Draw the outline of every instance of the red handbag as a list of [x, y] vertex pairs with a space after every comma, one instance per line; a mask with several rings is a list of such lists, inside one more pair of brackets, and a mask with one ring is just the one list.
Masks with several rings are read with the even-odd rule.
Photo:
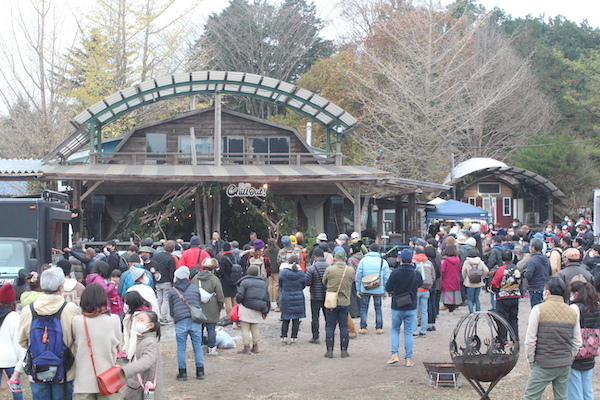
[[230, 318], [231, 322], [235, 323], [239, 322], [239, 307], [237, 303], [232, 309], [230, 314]]
[[96, 376], [99, 391], [101, 395], [109, 395], [117, 393], [125, 384], [125, 381], [120, 376], [121, 368], [119, 365], [115, 365], [99, 375], [97, 375], [88, 328], [87, 323], [87, 317], [84, 317], [84, 327], [85, 327], [87, 343], [92, 364], [95, 376]]

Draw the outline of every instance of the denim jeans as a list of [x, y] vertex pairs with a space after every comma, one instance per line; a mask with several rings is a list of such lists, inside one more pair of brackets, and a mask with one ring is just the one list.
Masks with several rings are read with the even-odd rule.
[[496, 311], [496, 294], [495, 292], [490, 290], [490, 295], [491, 311], [494, 312]]
[[[69, 381], [65, 383], [45, 384], [31, 382], [30, 384], [32, 395], [32, 400], [72, 400], [73, 392], [73, 381]], [[26, 377], [23, 374], [22, 377]]]
[[[0, 384], [2, 381], [2, 376], [1, 371], [5, 371], [7, 377], [10, 379], [14, 371], [14, 367], [10, 368], [0, 368]], [[12, 396], [13, 400], [23, 400], [23, 393], [12, 393]], [[21, 376], [22, 378], [26, 377], [26, 375], [22, 374]], [[25, 381], [21, 378], [21, 382]]]
[[594, 387], [592, 382], [593, 374], [593, 369], [586, 370], [582, 371], [576, 370], [572, 368], [571, 371], [568, 383], [568, 400], [594, 400]]
[[311, 315], [312, 319], [311, 324], [312, 337], [315, 339], [319, 339], [320, 314], [322, 310], [324, 316], [325, 315], [324, 300], [316, 300], [310, 299], [311, 311]]
[[543, 290], [535, 291], [529, 290], [530, 304], [532, 309], [535, 305], [542, 303], [543, 299]]
[[334, 309], [325, 309], [326, 329], [326, 340], [334, 340], [335, 330], [338, 325], [340, 330], [340, 337], [341, 341], [347, 343], [349, 339], [348, 328], [348, 318], [349, 306], [339, 306]]
[[187, 337], [190, 336], [195, 356], [195, 363], [196, 367], [204, 367], [204, 356], [202, 346], [202, 324], [192, 322], [192, 318], [186, 318], [175, 323], [175, 331], [177, 347], [177, 351], [178, 369], [186, 369], [186, 355]]
[[467, 302], [469, 313], [473, 313], [473, 306], [475, 303], [475, 311], [480, 311], [480, 301], [479, 296], [480, 298], [481, 287], [474, 288], [470, 287], [467, 287], [466, 290], [467, 298]]
[[417, 313], [417, 309], [409, 310], [398, 310], [392, 309], [391, 347], [391, 355], [398, 354], [400, 329], [403, 322], [404, 322], [405, 358], [412, 358], [413, 352], [413, 339], [412, 330], [415, 323]]
[[[417, 298], [416, 296], [417, 304], [417, 309], [420, 309], [421, 317], [421, 333], [426, 334], [427, 329], [427, 325], [425, 317], [428, 316], [428, 302], [430, 295], [429, 290], [424, 292], [417, 292]], [[418, 318], [415, 318], [413, 331], [413, 335], [417, 335], [419, 333], [418, 328]]]
[[367, 294], [363, 293], [361, 298], [360, 321], [360, 329], [367, 329], [368, 312], [370, 300], [372, 297], [374, 305], [376, 318], [376, 329], [383, 329], [382, 304], [382, 296], [374, 296]]
[[207, 334], [207, 345], [210, 349], [211, 348], [216, 346], [216, 323], [205, 323], [204, 326], [206, 328]]

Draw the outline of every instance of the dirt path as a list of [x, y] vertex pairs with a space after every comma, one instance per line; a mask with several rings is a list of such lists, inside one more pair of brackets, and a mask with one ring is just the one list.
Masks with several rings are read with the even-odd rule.
[[[463, 378], [463, 388], [442, 387], [435, 389], [428, 385], [423, 362], [450, 362], [449, 343], [452, 332], [461, 317], [468, 313], [467, 307], [462, 307], [452, 315], [443, 310], [438, 320], [436, 332], [428, 332], [427, 337], [415, 339], [414, 354], [415, 366], [411, 368], [398, 364], [391, 366], [386, 364], [390, 354], [390, 327], [391, 321], [390, 298], [384, 300], [384, 335], [376, 335], [374, 331], [374, 311], [370, 309], [368, 334], [351, 341], [349, 348], [350, 358], [344, 359], [339, 358], [339, 341], [336, 345], [335, 359], [324, 359], [325, 345], [310, 345], [310, 316], [302, 321], [297, 346], [279, 344], [279, 313], [270, 313], [262, 327], [261, 353], [257, 355], [238, 355], [235, 350], [219, 350], [220, 356], [205, 358], [206, 379], [202, 381], [191, 379], [185, 382], [175, 382], [176, 367], [175, 344], [171, 335], [167, 335], [161, 345], [166, 374], [165, 379], [166, 384], [165, 397], [169, 399], [194, 399], [200, 397], [214, 399], [365, 399], [380, 399], [392, 396], [401, 399], [478, 399], [476, 392]], [[498, 384], [492, 392], [492, 398], [517, 399], [522, 398], [529, 370], [522, 348], [519, 361], [514, 370]], [[530, 309], [528, 299], [522, 299], [520, 306], [520, 334], [524, 336]], [[239, 345], [241, 341], [241, 331], [226, 327], [227, 332], [231, 334]], [[489, 309], [489, 295], [483, 291], [481, 297], [483, 310]], [[190, 344], [188, 350], [188, 366], [193, 367], [193, 357]], [[552, 397], [551, 390], [547, 389], [545, 398]], [[600, 393], [600, 383], [595, 387], [596, 393]], [[401, 359], [403, 356], [403, 340], [401, 340]], [[596, 369], [593, 378], [597, 382], [598, 374]], [[324, 321], [320, 326], [324, 338]], [[359, 319], [354, 319], [358, 329]]]

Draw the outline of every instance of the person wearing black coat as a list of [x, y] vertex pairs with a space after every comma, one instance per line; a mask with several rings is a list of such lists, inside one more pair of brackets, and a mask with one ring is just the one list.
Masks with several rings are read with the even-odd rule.
[[219, 269], [216, 274], [219, 279], [220, 279], [223, 291], [226, 315], [230, 315], [232, 307], [236, 305], [237, 282], [232, 282], [231, 275], [233, 264], [236, 262], [235, 257], [232, 253], [229, 243], [223, 245], [223, 251], [219, 263]]
[[324, 305], [326, 288], [322, 281], [326, 270], [331, 265], [325, 261], [323, 249], [317, 247], [314, 250], [314, 264], [308, 267], [306, 273], [306, 285], [310, 287], [310, 293], [311, 315], [312, 319], [311, 323], [312, 337], [308, 342], [315, 344], [319, 344], [319, 328], [320, 324], [319, 321], [321, 312], [325, 315]]
[[295, 345], [300, 325], [300, 319], [306, 317], [305, 308], [305, 300], [303, 290], [306, 286], [306, 275], [300, 268], [298, 264], [300, 260], [295, 256], [291, 256], [288, 260], [288, 264], [282, 264], [279, 276], [280, 301], [282, 325], [281, 330], [281, 344], [287, 344], [287, 338], [290, 322], [292, 322], [291, 343]]
[[168, 294], [172, 286], [176, 265], [175, 258], [171, 255], [175, 247], [175, 242], [169, 239], [164, 246], [164, 251], [157, 254], [152, 258], [157, 268], [154, 276], [156, 280], [156, 289], [157, 299], [160, 311], [159, 317], [161, 323], [168, 323], [169, 309]]
[[169, 292], [169, 301], [170, 311], [174, 324], [177, 346], [178, 374], [175, 378], [179, 381], [183, 381], [187, 380], [186, 355], [187, 337], [190, 336], [195, 356], [196, 374], [196, 379], [204, 379], [204, 355], [202, 347], [202, 323], [197, 323], [192, 321], [191, 314], [189, 307], [201, 308], [201, 298], [198, 286], [194, 285], [189, 281], [190, 271], [188, 267], [182, 266], [175, 271], [175, 282]]
[[[241, 324], [243, 342], [244, 346], [243, 350], [237, 352], [243, 354], [259, 353], [258, 344], [260, 337], [258, 324], [265, 319], [270, 309], [270, 300], [267, 281], [259, 276], [259, 271], [257, 266], [252, 265], [248, 267], [247, 274], [239, 280], [236, 297], [239, 309], [238, 313]], [[250, 332], [252, 332], [252, 349], [250, 349]]]

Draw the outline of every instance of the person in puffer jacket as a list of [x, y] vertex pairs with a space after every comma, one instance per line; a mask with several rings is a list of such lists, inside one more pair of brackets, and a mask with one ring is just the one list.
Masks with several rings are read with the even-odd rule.
[[[470, 250], [467, 255], [462, 267], [462, 274], [467, 296], [467, 302], [469, 313], [473, 313], [474, 310], [473, 305], [475, 305], [475, 311], [480, 311], [480, 292], [485, 283], [483, 278], [489, 273], [489, 269], [481, 259], [477, 255], [474, 250]], [[472, 282], [469, 276], [471, 270], [475, 269], [482, 271], [482, 278], [480, 282]]]
[[[382, 298], [385, 291], [385, 287], [390, 275], [389, 264], [381, 257], [379, 244], [373, 243], [369, 248], [369, 250], [360, 261], [356, 273], [356, 287], [358, 296], [361, 298], [360, 325], [360, 334], [366, 334], [367, 330], [367, 326], [368, 310], [371, 297], [373, 297], [373, 301], [376, 315], [376, 331], [379, 335], [383, 333]], [[380, 285], [372, 289], [366, 289], [363, 284], [362, 278], [368, 275], [377, 273], [380, 273]]]
[[[265, 319], [270, 309], [270, 297], [268, 291], [268, 285], [267, 281], [259, 276], [259, 268], [255, 265], [250, 265], [247, 270], [247, 275], [241, 278], [238, 282], [238, 287], [236, 296], [236, 300], [239, 306], [239, 319], [241, 323], [243, 343], [245, 347], [237, 353], [244, 354], [259, 353], [258, 344], [260, 340], [260, 336], [258, 324]], [[252, 349], [250, 349], [250, 332], [252, 332]]]
[[280, 265], [279, 285], [280, 291], [280, 301], [282, 325], [281, 330], [281, 343], [286, 345], [290, 321], [292, 322], [292, 328], [290, 344], [295, 344], [300, 326], [300, 319], [306, 317], [305, 308], [305, 299], [303, 290], [306, 286], [306, 275], [300, 268], [300, 260], [295, 254], [289, 257], [288, 262]]

